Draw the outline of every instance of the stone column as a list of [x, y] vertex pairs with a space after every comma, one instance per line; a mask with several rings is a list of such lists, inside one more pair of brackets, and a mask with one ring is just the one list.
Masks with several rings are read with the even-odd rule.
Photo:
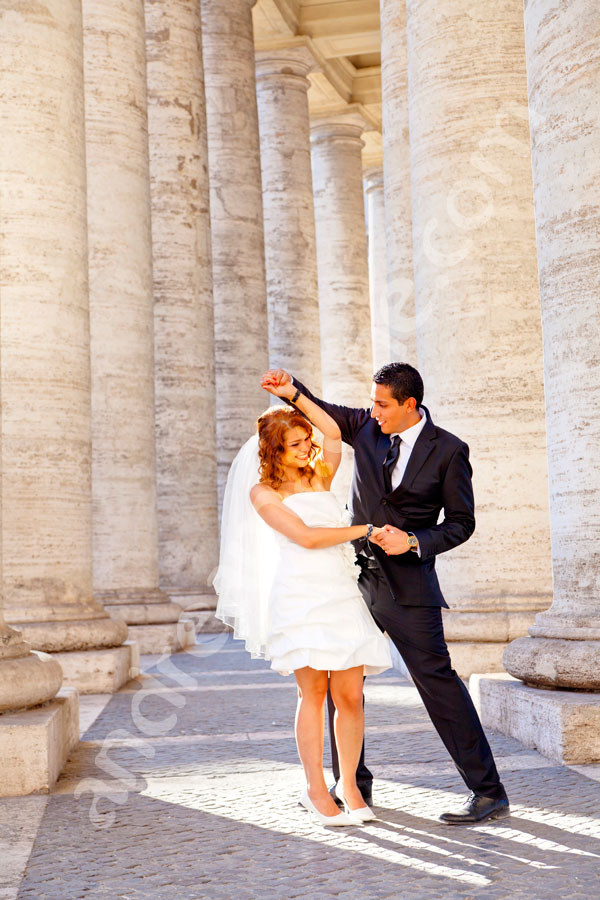
[[323, 384], [323, 395], [326, 399], [357, 406], [368, 403], [372, 374], [368, 263], [363, 193], [361, 156], [363, 123], [356, 114], [314, 120], [311, 128], [312, 166], [316, 228]]
[[268, 366], [268, 333], [259, 137], [255, 79], [255, 63], [251, 9], [256, 0], [202, 0], [202, 26], [207, 114], [213, 271], [217, 413], [217, 457], [219, 496], [221, 502], [230, 463], [244, 441], [254, 432], [256, 418], [270, 403], [260, 384], [260, 377]]
[[218, 560], [214, 359], [214, 345], [208, 171], [200, 6], [187, 0], [146, 0], [147, 72], [153, 251], [159, 584], [185, 608], [214, 608], [214, 592], [206, 586]]
[[81, 12], [78, 0], [46, 0], [34, 8], [27, 2], [0, 2], [0, 145], [2, 370], [3, 563], [6, 620], [19, 628], [33, 648], [58, 654], [68, 684], [75, 684], [82, 690], [115, 691], [129, 675], [131, 647], [120, 647], [127, 636], [127, 626], [112, 619], [92, 595], [92, 542], [89, 322], [87, 273], [86, 192]]
[[371, 332], [373, 363], [372, 367], [374, 372], [383, 365], [391, 361], [390, 332], [390, 319], [387, 298], [386, 267], [386, 229], [383, 170], [380, 166], [364, 171], [364, 180], [367, 214], [369, 285], [370, 298]]
[[417, 366], [416, 330], [414, 296], [413, 250], [411, 200], [406, 33], [406, 0], [380, 0], [381, 47], [382, 128], [387, 258], [387, 299], [389, 311], [390, 350], [387, 361], [402, 361]]
[[[600, 269], [598, 265], [598, 225], [600, 205], [600, 149], [597, 138], [600, 128], [600, 62], [597, 51], [600, 40], [600, 20], [594, 0], [570, 0], [564, 4], [539, 0], [525, 4], [525, 24], [537, 238], [543, 325], [554, 596], [551, 608], [537, 615], [531, 634], [512, 643], [504, 655], [505, 666], [511, 674], [531, 684], [591, 691], [600, 691], [600, 541], [600, 478], [597, 461], [600, 432], [600, 384], [596, 373], [600, 352]], [[592, 734], [584, 730], [570, 738], [591, 750]], [[598, 760], [600, 741], [596, 740], [596, 756], [587, 755]]]
[[467, 543], [438, 559], [439, 578], [451, 609], [444, 620], [455, 666], [460, 673], [499, 671], [505, 642], [525, 633], [536, 611], [547, 607], [551, 593], [542, 349], [528, 124], [522, 2], [515, 0], [501, 4], [485, 0], [475, 6], [467, 0], [407, 0], [407, 18], [415, 283], [419, 361], [426, 388], [425, 400], [436, 423], [459, 435], [471, 448], [478, 529]]
[[158, 555], [154, 405], [153, 319], [153, 288], [147, 117], [144, 7], [142, 0], [83, 0], [87, 161], [93, 430], [94, 570], [95, 592], [113, 614], [133, 625], [143, 653], [182, 646], [175, 626], [181, 611], [158, 586]]
[[[363, 121], [357, 114], [348, 114], [314, 120], [311, 129], [312, 161], [317, 247], [323, 389], [324, 399], [353, 406], [368, 406], [373, 372], [372, 365], [369, 281], [361, 157]], [[345, 504], [350, 483], [352, 459], [350, 448], [344, 447], [344, 458], [333, 486], [337, 495]]]
[[309, 85], [308, 74], [316, 64], [307, 48], [297, 47], [283, 50], [258, 52], [256, 69], [262, 177], [269, 330], [269, 359], [272, 366], [288, 369], [319, 392], [321, 388], [321, 372], [317, 270], [310, 145], [310, 127], [307, 93]]

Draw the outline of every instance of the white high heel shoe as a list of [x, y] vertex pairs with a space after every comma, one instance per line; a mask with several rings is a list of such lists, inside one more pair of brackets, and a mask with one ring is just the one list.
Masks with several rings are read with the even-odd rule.
[[335, 789], [336, 796], [340, 799], [344, 806], [345, 813], [350, 817], [352, 817], [358, 820], [362, 823], [378, 819], [376, 815], [367, 804], [356, 809], [350, 809], [346, 800], [343, 794], [343, 785], [341, 780], [337, 782]]
[[360, 821], [343, 812], [333, 816], [327, 816], [320, 813], [311, 800], [306, 789], [300, 798], [300, 802], [307, 810], [313, 814], [322, 825], [331, 826], [338, 826], [355, 825], [360, 824]]

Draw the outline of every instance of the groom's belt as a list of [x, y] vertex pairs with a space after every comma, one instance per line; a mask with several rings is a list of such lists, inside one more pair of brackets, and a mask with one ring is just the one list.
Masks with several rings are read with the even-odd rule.
[[378, 561], [373, 557], [369, 557], [362, 553], [358, 553], [357, 558], [358, 562], [362, 569], [369, 569], [376, 570], [380, 571], [380, 567]]

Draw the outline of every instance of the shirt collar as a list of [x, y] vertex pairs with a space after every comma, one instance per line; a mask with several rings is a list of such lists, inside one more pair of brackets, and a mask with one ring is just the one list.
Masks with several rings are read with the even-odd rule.
[[419, 412], [421, 416], [421, 420], [419, 422], [400, 433], [393, 433], [390, 435], [390, 439], [398, 434], [402, 441], [404, 442], [412, 449], [425, 425], [427, 420], [427, 416], [423, 408], [419, 408]]

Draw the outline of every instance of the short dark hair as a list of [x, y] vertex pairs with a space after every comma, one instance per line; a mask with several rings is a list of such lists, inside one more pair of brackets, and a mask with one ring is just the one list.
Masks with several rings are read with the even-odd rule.
[[394, 398], [401, 404], [411, 397], [415, 398], [417, 407], [421, 406], [423, 401], [424, 389], [423, 381], [418, 371], [409, 364], [395, 362], [383, 366], [373, 375], [373, 382], [389, 387]]

